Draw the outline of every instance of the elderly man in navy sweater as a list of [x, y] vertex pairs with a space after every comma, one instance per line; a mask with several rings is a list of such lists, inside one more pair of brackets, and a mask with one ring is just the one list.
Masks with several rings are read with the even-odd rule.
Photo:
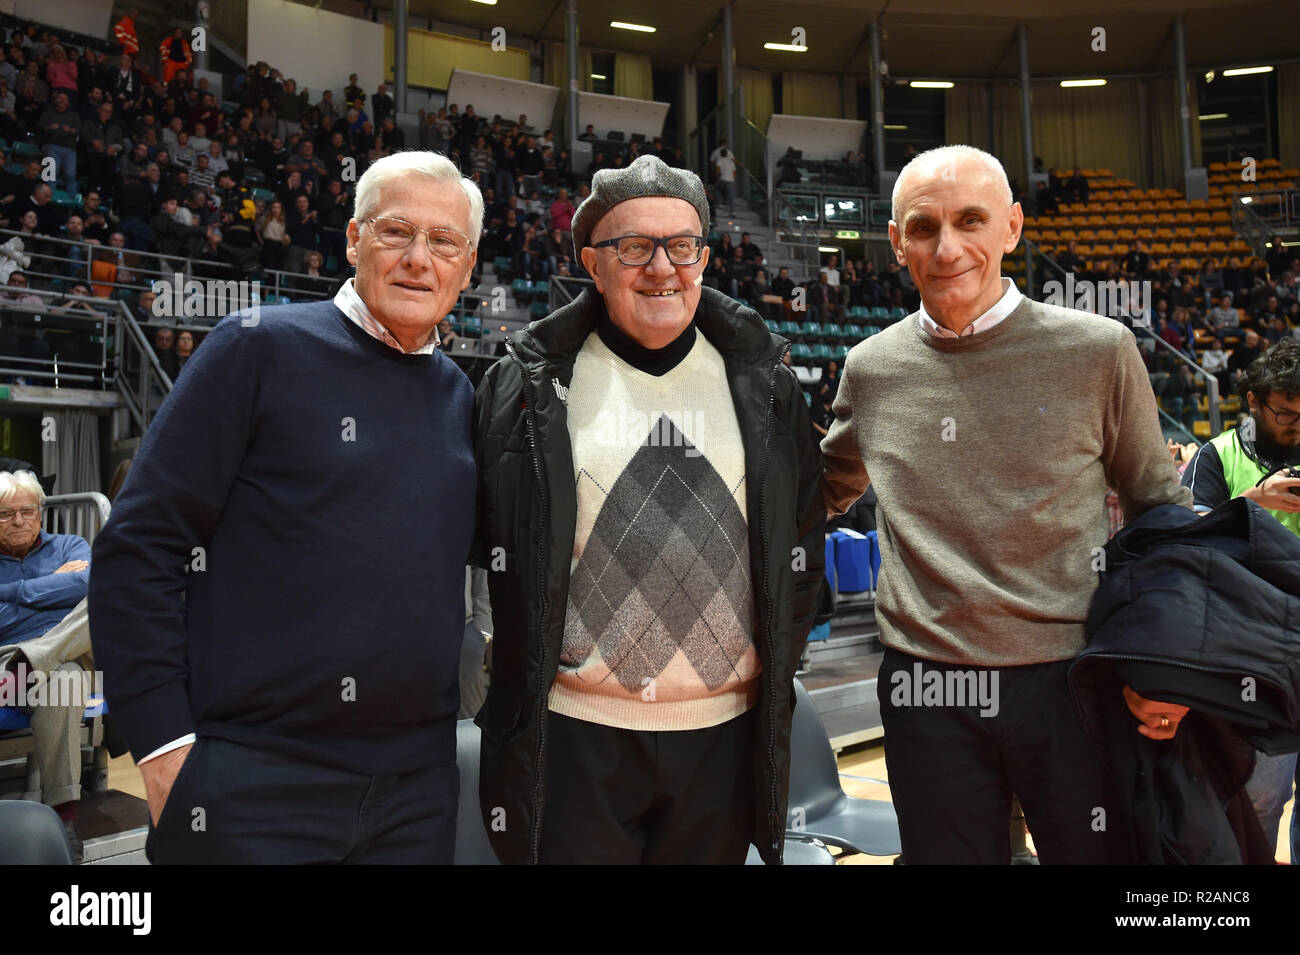
[[90, 595], [92, 638], [110, 705], [142, 772], [153, 822], [146, 853], [160, 863], [451, 862], [458, 786], [455, 752], [458, 659], [464, 626], [464, 571], [473, 529], [475, 470], [471, 437], [472, 388], [463, 373], [437, 347], [436, 325], [470, 281], [482, 219], [482, 196], [444, 156], [405, 151], [374, 163], [357, 184], [356, 217], [349, 222], [347, 256], [357, 271], [332, 300], [227, 316], [208, 337], [152, 423], [94, 553], [96, 572]]

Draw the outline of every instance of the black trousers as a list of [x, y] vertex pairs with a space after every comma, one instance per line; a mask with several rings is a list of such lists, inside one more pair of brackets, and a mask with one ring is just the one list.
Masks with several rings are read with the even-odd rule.
[[625, 730], [549, 713], [547, 733], [545, 797], [539, 861], [546, 864], [744, 864], [754, 821], [752, 752], [756, 709], [745, 714], [717, 726], [698, 730], [658, 732]]
[[[1041, 863], [1047, 864], [1122, 864], [1128, 862], [1120, 819], [1108, 817], [1120, 811], [1098, 751], [1086, 734], [1066, 684], [1067, 661], [1016, 667], [979, 668], [937, 663], [887, 648], [879, 671], [878, 686], [890, 787], [901, 830], [902, 861], [907, 864], [1009, 864], [1010, 858], [1009, 828], [1013, 793], [1019, 799]], [[981, 715], [982, 705], [914, 705], [917, 698], [906, 692], [915, 681], [918, 662], [923, 674], [971, 671], [997, 675], [997, 715]]]
[[199, 737], [182, 767], [156, 826], [150, 828], [145, 851], [152, 864], [299, 864], [322, 863], [406, 864], [449, 864], [453, 861], [459, 776], [455, 763], [399, 775], [364, 775], [287, 758], [264, 750], [213, 737]]

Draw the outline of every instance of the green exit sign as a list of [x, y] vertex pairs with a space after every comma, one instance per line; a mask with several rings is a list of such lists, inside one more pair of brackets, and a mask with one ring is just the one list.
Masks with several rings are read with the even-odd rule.
[[860, 234], [858, 231], [844, 230], [837, 230], [835, 233], [835, 238], [840, 239], [846, 239], [855, 240], [860, 238]]

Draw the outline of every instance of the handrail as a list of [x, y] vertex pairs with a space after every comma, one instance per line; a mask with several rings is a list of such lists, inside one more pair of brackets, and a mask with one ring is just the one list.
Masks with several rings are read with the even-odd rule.
[[[1270, 227], [1253, 208], [1254, 200], [1258, 197], [1259, 193], [1235, 193], [1231, 206], [1231, 216], [1234, 229], [1251, 248], [1253, 254], [1261, 258], [1265, 258], [1265, 244], [1268, 238], [1279, 227]], [[1246, 197], [1251, 197], [1252, 203], [1246, 203], [1241, 200]]]
[[121, 318], [119, 324], [122, 333], [117, 336], [117, 357], [114, 381], [142, 435], [147, 429], [157, 409], [153, 400], [159, 393], [163, 399], [172, 390], [173, 382], [162, 368], [158, 358], [142, 329], [125, 305], [119, 302]]
[[551, 276], [548, 283], [548, 307], [552, 312], [574, 301], [584, 288], [594, 287], [594, 282], [589, 279], [571, 276]]
[[1156, 334], [1148, 327], [1135, 328], [1135, 333], [1143, 334], [1151, 338], [1158, 347], [1162, 347], [1192, 369], [1193, 373], [1204, 378], [1206, 382], [1209, 419], [1213, 437], [1222, 432], [1222, 420], [1219, 407], [1220, 397], [1218, 380], [1215, 375], [1207, 371], [1184, 353]]

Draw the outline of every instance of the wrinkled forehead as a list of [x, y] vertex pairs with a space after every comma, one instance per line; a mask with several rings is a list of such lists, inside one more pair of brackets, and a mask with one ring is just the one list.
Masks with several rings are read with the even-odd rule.
[[1002, 185], [992, 171], [981, 163], [969, 158], [949, 159], [938, 158], [909, 166], [899, 187], [898, 204], [899, 221], [905, 221], [909, 215], [925, 211], [936, 211], [942, 207], [981, 206], [988, 209], [995, 209], [1006, 205]]
[[685, 200], [674, 197], [656, 196], [634, 198], [615, 205], [599, 221], [591, 234], [591, 241], [596, 242], [626, 234], [641, 234], [655, 236], [679, 234], [699, 234], [701, 227], [699, 215], [693, 205]]

